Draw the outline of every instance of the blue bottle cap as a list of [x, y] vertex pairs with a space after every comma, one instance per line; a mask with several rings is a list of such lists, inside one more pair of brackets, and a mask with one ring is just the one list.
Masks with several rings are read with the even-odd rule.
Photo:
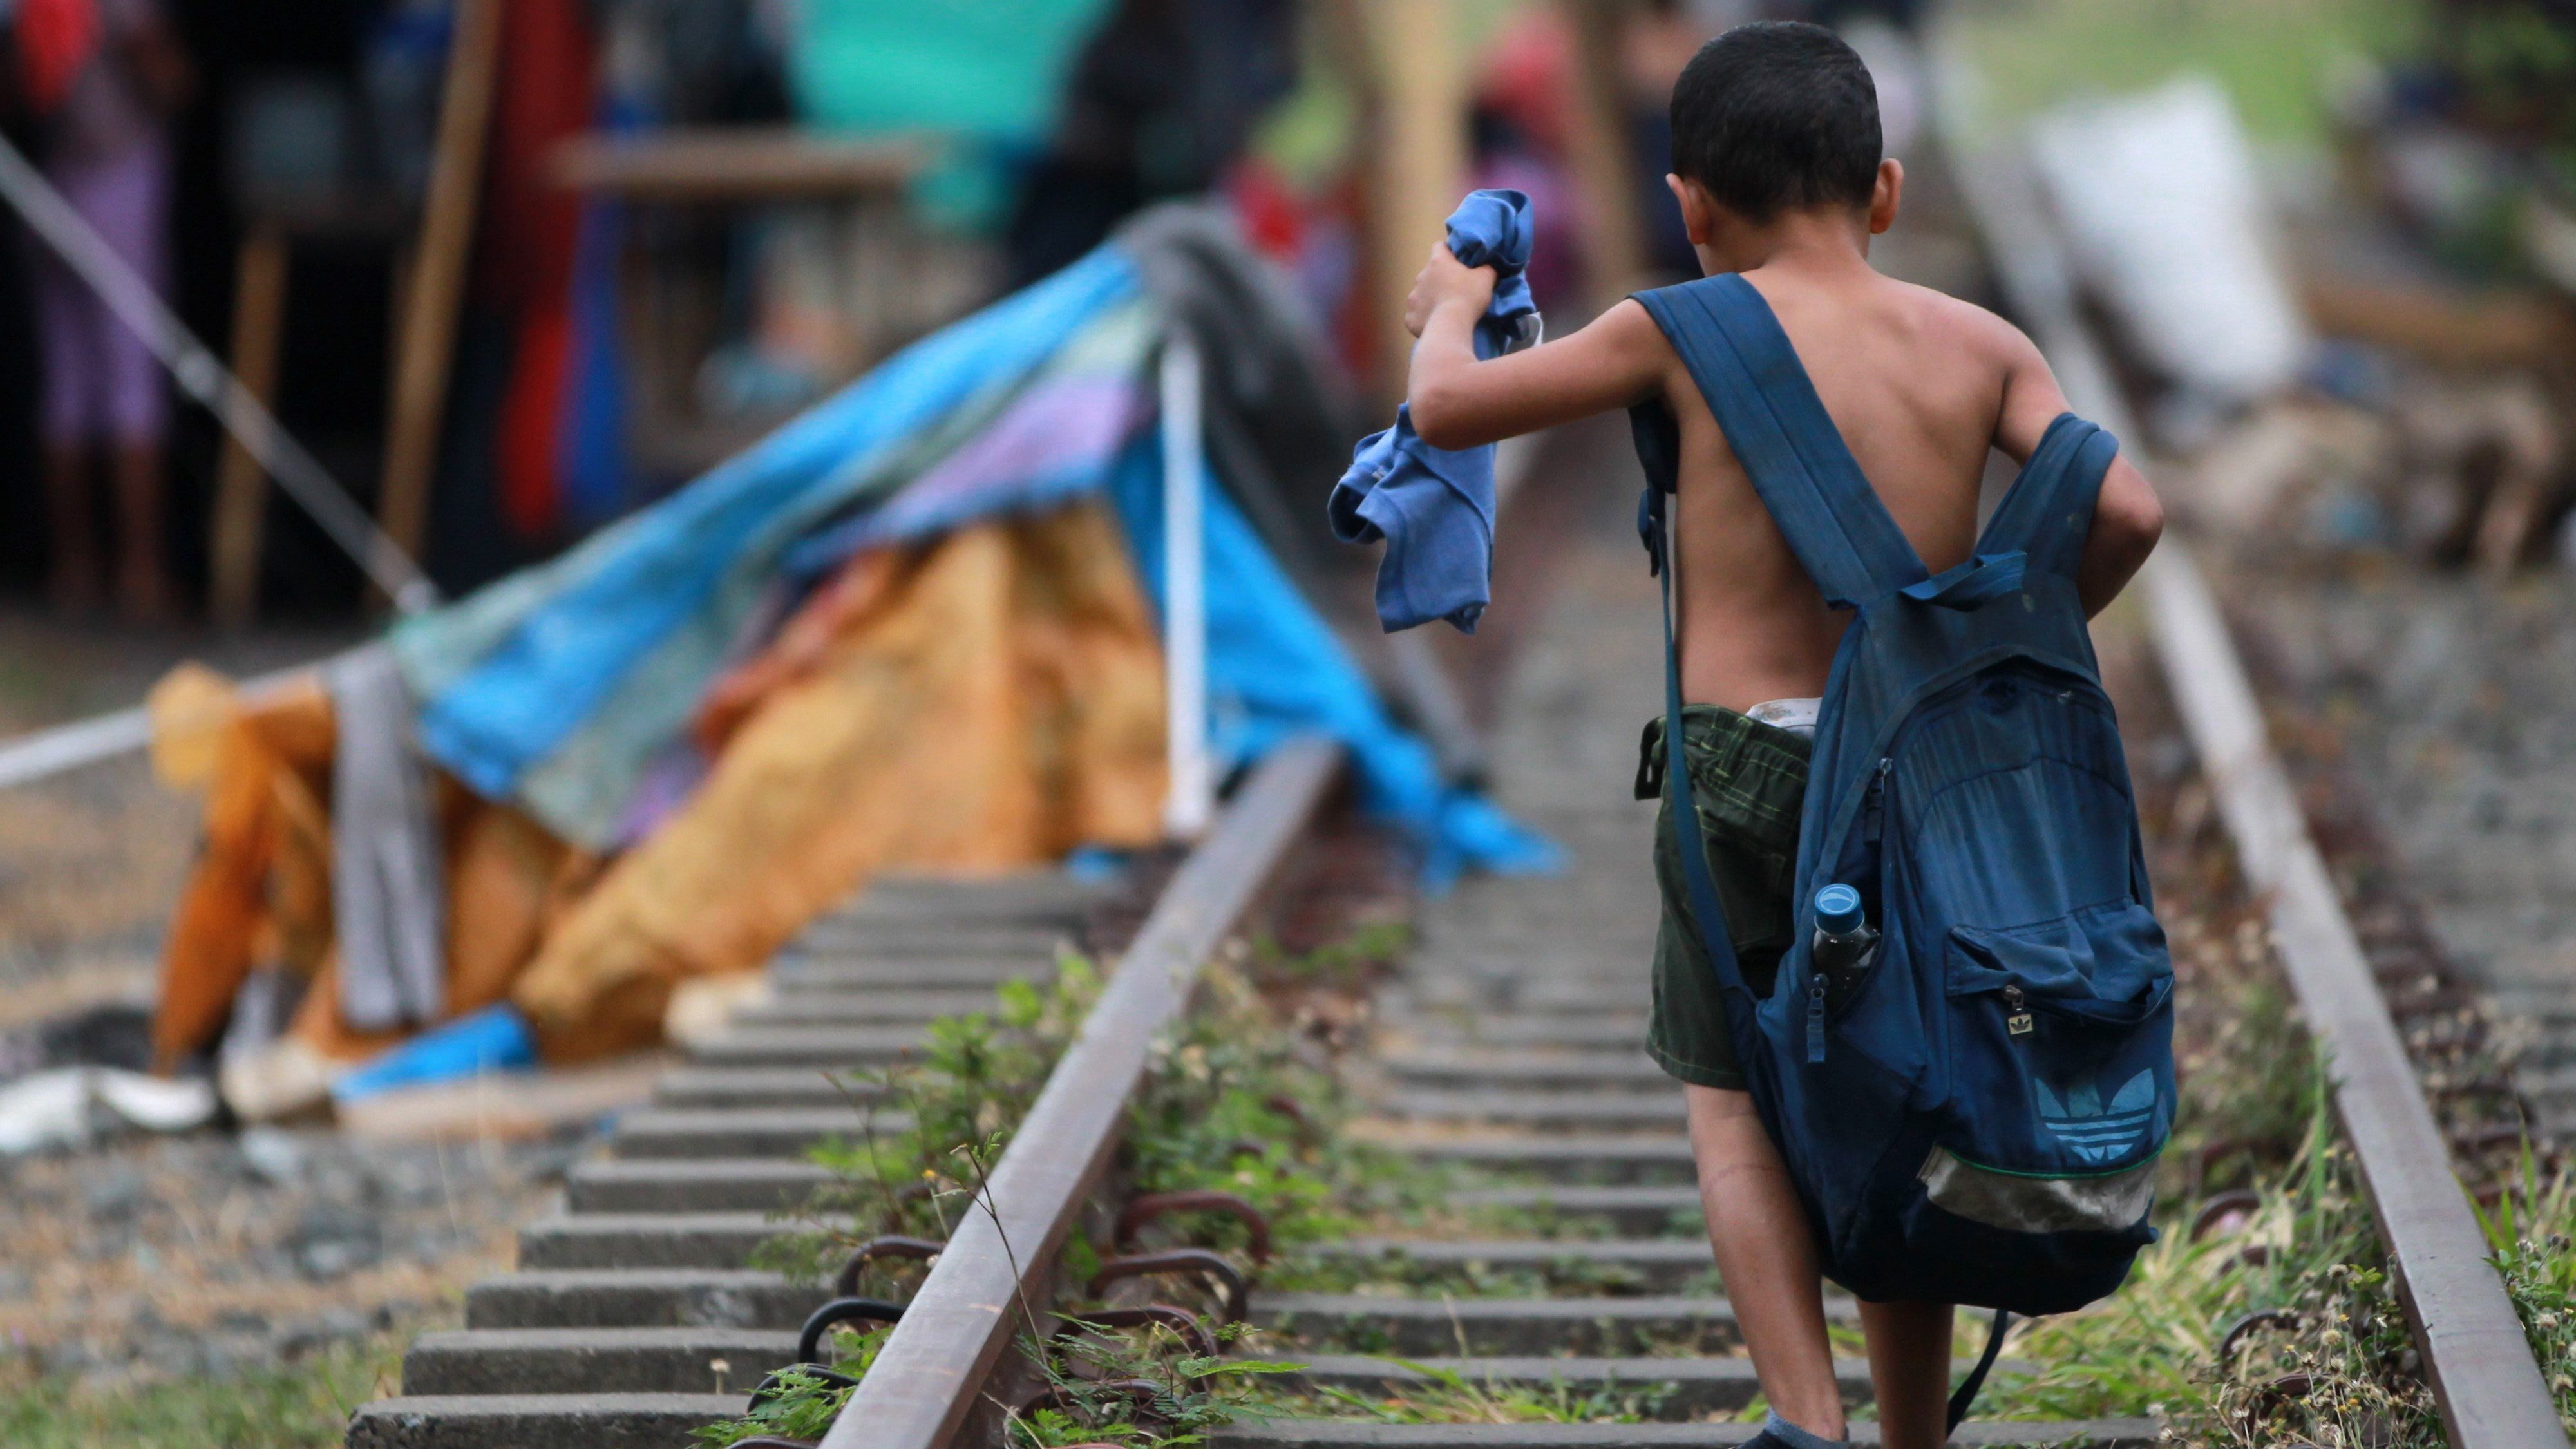
[[1841, 935], [1859, 928], [1864, 919], [1861, 897], [1853, 887], [1838, 882], [1820, 887], [1812, 899], [1818, 927], [1829, 934]]

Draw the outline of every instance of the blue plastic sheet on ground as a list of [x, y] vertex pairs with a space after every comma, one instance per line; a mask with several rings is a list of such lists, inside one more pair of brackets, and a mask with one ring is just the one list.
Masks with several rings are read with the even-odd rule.
[[355, 1102], [393, 1090], [457, 1080], [486, 1073], [532, 1069], [537, 1063], [535, 1040], [528, 1022], [515, 1008], [503, 1002], [431, 1028], [334, 1079], [330, 1092], [336, 1104]]

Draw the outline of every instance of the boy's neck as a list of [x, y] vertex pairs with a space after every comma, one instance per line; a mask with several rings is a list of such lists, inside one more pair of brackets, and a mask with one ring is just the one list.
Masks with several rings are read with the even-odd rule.
[[1841, 207], [1788, 210], [1759, 225], [1730, 217], [1710, 240], [1694, 247], [1705, 275], [1773, 270], [1824, 276], [1872, 272], [1868, 259], [1869, 230], [1867, 216]]

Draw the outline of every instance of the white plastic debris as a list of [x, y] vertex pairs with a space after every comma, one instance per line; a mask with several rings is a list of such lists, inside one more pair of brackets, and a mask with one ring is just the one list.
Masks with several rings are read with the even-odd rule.
[[2272, 232], [2251, 149], [2225, 94], [2206, 76], [2186, 76], [2150, 93], [2063, 106], [2034, 126], [2034, 151], [2080, 267], [2113, 309], [2148, 362], [2185, 386], [2227, 402], [2250, 401], [2292, 383], [2311, 346], [2311, 335], [2271, 252]]
[[203, 1080], [167, 1080], [110, 1068], [76, 1067], [42, 1071], [0, 1088], [0, 1155], [21, 1155], [52, 1146], [85, 1146], [102, 1128], [122, 1124], [157, 1132], [183, 1131], [206, 1123], [217, 1109], [214, 1088]]

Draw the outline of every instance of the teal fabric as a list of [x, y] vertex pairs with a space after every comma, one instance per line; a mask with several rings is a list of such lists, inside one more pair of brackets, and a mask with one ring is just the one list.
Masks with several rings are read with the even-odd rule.
[[809, 119], [836, 129], [873, 133], [925, 129], [1035, 144], [1053, 123], [1063, 82], [1084, 40], [1108, 10], [1106, 0], [801, 0], [799, 26], [791, 53], [791, 76], [800, 108]]
[[1054, 124], [1066, 77], [1086, 38], [1108, 11], [1107, 0], [802, 0], [790, 61], [791, 82], [801, 115], [826, 128], [864, 134], [930, 132], [950, 138], [954, 148], [915, 194], [937, 222], [978, 229], [996, 222], [1006, 202], [1008, 161], [1039, 146]]

